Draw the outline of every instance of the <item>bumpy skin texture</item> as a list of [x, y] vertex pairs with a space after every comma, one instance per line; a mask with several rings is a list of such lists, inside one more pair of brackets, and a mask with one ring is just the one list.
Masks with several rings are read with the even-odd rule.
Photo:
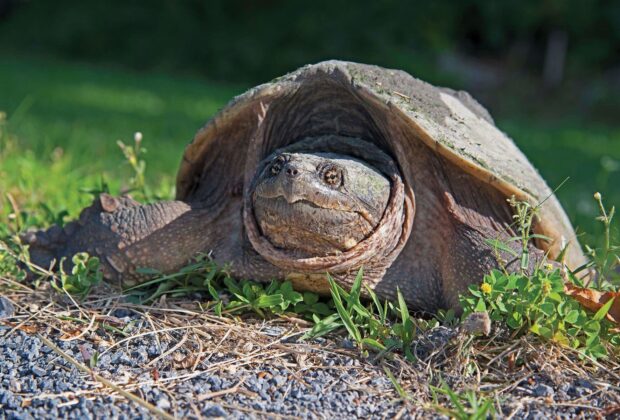
[[[512, 211], [505, 199], [513, 195], [536, 204], [551, 194], [542, 210], [542, 220], [533, 228], [553, 239], [552, 244], [532, 244], [533, 264], [539, 261], [545, 250], [556, 256], [563, 240], [574, 241], [575, 234], [563, 211], [540, 176], [509, 138], [495, 128], [489, 114], [467, 94], [431, 86], [402, 72], [352, 63], [330, 61], [307, 67], [252, 90], [232, 101], [198, 133], [186, 150], [177, 177], [177, 201], [142, 206], [126, 198], [99, 197], [72, 225], [26, 235], [35, 262], [45, 266], [54, 258], [85, 250], [101, 257], [106, 276], [130, 285], [144, 279], [135, 273], [137, 267], [152, 267], [164, 272], [175, 271], [200, 251], [211, 254], [219, 264], [230, 263], [233, 276], [258, 280], [289, 279], [300, 289], [327, 292], [326, 271], [345, 287], [350, 286], [360, 266], [365, 270], [364, 282], [382, 297], [393, 299], [399, 288], [412, 309], [427, 311], [458, 306], [458, 294], [498, 265], [498, 257], [511, 269], [519, 261], [507, 254], [500, 255], [487, 244], [487, 238], [504, 240], [512, 236]], [[584, 259], [577, 243], [567, 252], [567, 265], [576, 268]]]
[[[192, 211], [189, 205], [180, 201], [154, 203], [149, 205], [141, 205], [128, 197], [115, 198], [103, 193], [88, 207], [83, 210], [78, 220], [69, 223], [63, 228], [55, 226], [46, 231], [28, 232], [22, 238], [30, 245], [31, 261], [47, 269], [54, 259], [58, 262], [63, 258], [69, 260], [76, 252], [86, 252], [101, 258], [105, 277], [111, 280], [123, 280], [122, 274], [126, 273], [136, 281], [143, 278], [135, 272], [136, 268], [149, 267], [166, 271], [179, 268], [202, 246], [202, 240], [192, 232], [200, 223], [200, 212]], [[155, 254], [142, 250], [142, 244], [151, 242], [159, 243], [159, 248]]]

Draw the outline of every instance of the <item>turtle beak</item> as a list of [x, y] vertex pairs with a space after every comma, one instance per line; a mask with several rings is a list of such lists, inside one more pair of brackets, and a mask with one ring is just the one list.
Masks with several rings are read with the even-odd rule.
[[291, 204], [305, 199], [305, 195], [299, 181], [303, 179], [305, 175], [303, 170], [294, 163], [290, 161], [283, 169], [281, 176], [283, 179], [281, 186], [281, 193], [288, 203]]

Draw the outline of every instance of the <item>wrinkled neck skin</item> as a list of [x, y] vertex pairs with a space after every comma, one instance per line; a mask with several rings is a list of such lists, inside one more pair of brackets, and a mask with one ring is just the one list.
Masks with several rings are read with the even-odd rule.
[[[378, 280], [398, 254], [409, 234], [413, 217], [413, 195], [410, 188], [405, 187], [394, 161], [374, 145], [361, 140], [335, 136], [304, 139], [291, 147], [278, 150], [259, 163], [255, 176], [244, 195], [244, 222], [248, 238], [253, 250], [269, 263], [281, 269], [284, 277], [293, 281], [298, 287], [323, 292], [328, 291], [324, 273], [329, 272], [345, 284], [351, 282], [359, 269], [364, 266], [367, 281], [371, 284]], [[363, 156], [355, 156], [355, 150], [364, 150]]]

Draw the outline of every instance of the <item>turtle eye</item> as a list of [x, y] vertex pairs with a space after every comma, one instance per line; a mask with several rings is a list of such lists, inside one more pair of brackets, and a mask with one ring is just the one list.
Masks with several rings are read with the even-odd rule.
[[286, 162], [286, 160], [284, 156], [281, 155], [276, 157], [273, 161], [271, 165], [270, 172], [274, 176], [279, 174], [282, 169], [282, 168]]
[[321, 175], [324, 182], [328, 185], [332, 187], [339, 187], [342, 183], [342, 171], [337, 167], [333, 165], [327, 165], [321, 169]]

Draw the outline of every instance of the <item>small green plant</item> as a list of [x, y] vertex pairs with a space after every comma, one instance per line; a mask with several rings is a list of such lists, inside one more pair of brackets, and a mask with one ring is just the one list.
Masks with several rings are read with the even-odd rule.
[[564, 292], [564, 281], [558, 269], [551, 271], [541, 269], [529, 276], [515, 273], [508, 274], [495, 270], [485, 277], [482, 284], [469, 286], [467, 294], [461, 296], [460, 302], [466, 316], [473, 312], [487, 311], [492, 320], [502, 322], [514, 330], [517, 335], [530, 332], [541, 337], [578, 350], [584, 355], [595, 359], [607, 356], [607, 350], [600, 340], [607, 340], [613, 343], [620, 342], [617, 335], [611, 334], [612, 324], [604, 318], [614, 300], [604, 306], [594, 315], [588, 314], [580, 304]]
[[[20, 247], [15, 245], [13, 241], [4, 241], [0, 240], [0, 276], [4, 276], [15, 281], [20, 282], [26, 280], [26, 272], [20, 267], [19, 262], [23, 258], [28, 258], [27, 251]], [[4, 237], [1, 231], [0, 233], [0, 237]]]
[[142, 147], [143, 136], [141, 132], [136, 132], [134, 135], [134, 142], [133, 146], [127, 145], [120, 140], [117, 141], [117, 144], [123, 153], [134, 174], [130, 179], [130, 189], [124, 192], [137, 192], [141, 194], [143, 199], [148, 201], [151, 199], [151, 195], [146, 185], [145, 179], [146, 165], [146, 161], [141, 157], [146, 153], [146, 149]]
[[261, 316], [264, 316], [263, 310], [267, 309], [274, 313], [282, 313], [288, 309], [293, 309], [296, 304], [304, 301], [303, 294], [294, 291], [291, 282], [286, 282], [282, 283], [273, 281], [267, 286], [262, 284], [250, 281], [242, 281], [238, 282], [230, 277], [225, 277], [224, 283], [228, 292], [232, 294], [233, 298], [225, 309], [232, 312], [248, 308], [252, 310]]
[[401, 292], [397, 291], [397, 306], [389, 302], [381, 303], [377, 296], [370, 288], [366, 290], [372, 301], [365, 305], [360, 301], [362, 286], [363, 270], [360, 269], [349, 292], [342, 289], [328, 274], [328, 280], [333, 301], [337, 313], [322, 319], [315, 317], [315, 326], [303, 338], [310, 338], [322, 335], [344, 326], [350, 337], [366, 354], [368, 350], [384, 352], [395, 350], [400, 350], [411, 361], [416, 360], [411, 351], [411, 344], [416, 335], [417, 331], [429, 327], [430, 323], [419, 323], [411, 317]]
[[[430, 386], [434, 401], [431, 407], [440, 413], [455, 419], [464, 420], [485, 420], [489, 417], [493, 417], [496, 413], [492, 398], [477, 394], [474, 390], [467, 390], [462, 393], [458, 393], [451, 389], [447, 384], [442, 382], [441, 387]], [[439, 401], [438, 394], [443, 394], [447, 396], [452, 407], [445, 407]]]
[[602, 246], [598, 247], [593, 247], [586, 245], [586, 251], [591, 260], [582, 269], [587, 269], [594, 268], [597, 274], [597, 285], [600, 287], [620, 286], [620, 275], [617, 270], [620, 265], [620, 244], [613, 243], [612, 230], [612, 224], [615, 213], [615, 207], [613, 206], [608, 210], [605, 208], [602, 195], [598, 192], [593, 195], [598, 205], [599, 215], [596, 220], [601, 222], [603, 226], [604, 237]]
[[62, 293], [65, 292], [71, 295], [82, 299], [86, 297], [92, 288], [101, 282], [103, 276], [99, 266], [101, 261], [96, 257], [91, 257], [86, 253], [76, 253], [71, 260], [73, 264], [70, 273], [66, 273], [62, 267], [63, 266], [64, 258], [60, 260], [60, 267], [57, 276], [51, 277], [51, 285], [58, 291]]
[[[170, 187], [167, 182], [163, 182], [158, 185], [152, 186], [148, 185], [146, 181], [146, 163], [144, 156], [147, 151], [142, 145], [143, 137], [142, 133], [136, 132], [134, 135], [134, 142], [133, 146], [127, 145], [120, 140], [116, 141], [123, 154], [125, 159], [131, 170], [132, 174], [129, 181], [129, 188], [121, 191], [122, 194], [133, 193], [138, 201], [147, 202], [152, 202], [164, 199], [172, 199], [174, 196], [174, 189]], [[92, 193], [109, 192], [109, 186], [102, 175], [99, 185], [83, 191]]]
[[138, 268], [137, 272], [144, 275], [151, 276], [151, 279], [128, 288], [123, 291], [129, 295], [130, 300], [142, 303], [149, 303], [165, 295], [172, 297], [180, 297], [187, 296], [193, 293], [202, 292], [206, 292], [210, 294], [215, 301], [220, 301], [219, 295], [213, 286], [213, 283], [220, 278], [230, 276], [226, 267], [218, 267], [216, 263], [206, 254], [200, 254], [195, 257], [193, 261], [175, 273], [165, 274], [150, 268]]
[[[550, 241], [549, 237], [539, 234], [533, 233], [532, 230], [541, 208], [545, 200], [534, 206], [526, 201], [517, 200], [515, 196], [513, 196], [507, 200], [509, 204], [514, 210], [513, 219], [514, 219], [513, 226], [517, 232], [516, 235], [505, 240], [501, 240], [496, 238], [486, 240], [486, 243], [494, 249], [496, 253], [496, 258], [500, 262], [500, 266], [504, 266], [504, 263], [500, 257], [499, 251], [502, 251], [512, 256], [520, 259], [519, 269], [522, 274], [526, 273], [530, 267], [530, 248], [532, 240], [538, 239], [539, 240]], [[520, 246], [516, 249], [509, 245], [509, 242], [517, 242]]]
[[[524, 202], [519, 202], [513, 197], [509, 201], [515, 212], [516, 229], [521, 235], [509, 239], [521, 241], [521, 262], [519, 274], [496, 270], [485, 276], [482, 284], [469, 286], [467, 294], [460, 297], [465, 316], [472, 312], [487, 311], [492, 320], [504, 322], [518, 334], [530, 332], [541, 337], [578, 350], [586, 357], [597, 359], [608, 356], [603, 340], [614, 344], [620, 343], [618, 335], [610, 334], [613, 326], [605, 317], [613, 303], [613, 299], [609, 301], [594, 314], [589, 314], [581, 305], [565, 292], [565, 279], [557, 269], [551, 264], [535, 268], [533, 273], [528, 274], [529, 260], [528, 254], [529, 240], [538, 238], [547, 239], [541, 235], [531, 234], [532, 224], [539, 206], [532, 206]], [[598, 276], [599, 285], [610, 285], [609, 279], [614, 278], [616, 268], [620, 262], [619, 253], [620, 248], [611, 241], [611, 225], [615, 208], [607, 211], [603, 204], [601, 195], [597, 192], [594, 197], [598, 204], [600, 215], [597, 219], [603, 223], [605, 236], [603, 246], [597, 249], [586, 247], [591, 258], [589, 262], [568, 275], [571, 281], [582, 287], [582, 283], [575, 274], [585, 269], [594, 268]], [[488, 241], [493, 247], [519, 257], [518, 253], [507, 244], [496, 240]]]
[[153, 279], [125, 290], [131, 293], [134, 299], [143, 302], [150, 302], [164, 295], [175, 297], [187, 296], [192, 293], [208, 293], [212, 300], [209, 304], [213, 306], [216, 314], [233, 313], [252, 311], [263, 317], [269, 313], [273, 314], [294, 313], [304, 316], [330, 315], [333, 311], [326, 303], [320, 301], [318, 295], [310, 292], [300, 293], [295, 291], [290, 281], [281, 282], [273, 281], [268, 284], [260, 283], [248, 280], [236, 280], [231, 277], [226, 267], [219, 267], [207, 254], [201, 254], [196, 257], [194, 261], [176, 273], [166, 275], [150, 269], [139, 269], [139, 273], [153, 275]]

